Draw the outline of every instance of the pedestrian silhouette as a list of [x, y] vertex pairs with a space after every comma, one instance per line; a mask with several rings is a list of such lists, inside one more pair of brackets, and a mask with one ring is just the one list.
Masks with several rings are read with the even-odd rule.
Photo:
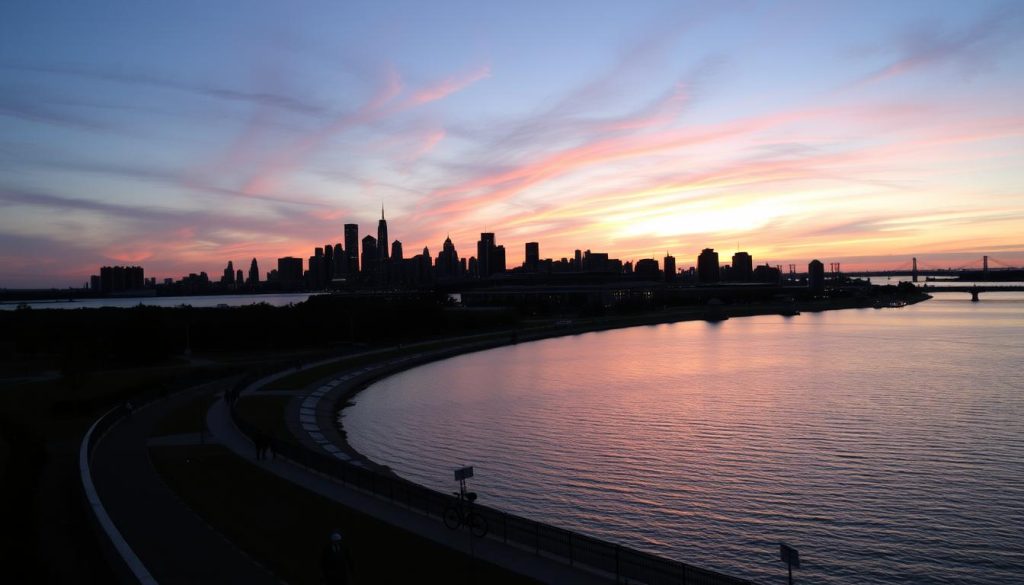
[[354, 582], [352, 578], [353, 566], [346, 544], [339, 531], [335, 531], [330, 535], [330, 539], [321, 554], [321, 567], [325, 583], [329, 585], [347, 585]]
[[266, 458], [266, 454], [268, 447], [269, 440], [267, 436], [264, 432], [260, 431], [254, 436], [254, 444], [256, 451], [256, 460], [263, 460]]

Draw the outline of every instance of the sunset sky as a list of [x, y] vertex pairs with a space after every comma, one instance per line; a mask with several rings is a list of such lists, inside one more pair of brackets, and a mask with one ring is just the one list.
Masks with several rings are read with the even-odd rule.
[[392, 238], [401, 239], [408, 257], [428, 246], [435, 257], [448, 233], [463, 257], [473, 254], [480, 231], [495, 231], [513, 266], [522, 261], [525, 241], [540, 241], [541, 257], [569, 257], [576, 248], [605, 252], [627, 261], [673, 253], [686, 268], [706, 246], [728, 256], [739, 248], [773, 264], [844, 261], [844, 268], [902, 266], [915, 254], [929, 267], [976, 265], [984, 253], [1000, 264], [1024, 265], [1024, 2], [594, 2], [37, 2], [10, 0], [0, 6], [0, 288], [80, 285], [102, 265], [132, 263], [161, 279], [204, 270], [216, 277], [229, 259], [244, 269], [255, 256], [265, 274], [282, 255], [309, 257], [314, 246], [341, 241], [343, 223], [360, 223], [360, 236], [374, 232], [383, 202]]

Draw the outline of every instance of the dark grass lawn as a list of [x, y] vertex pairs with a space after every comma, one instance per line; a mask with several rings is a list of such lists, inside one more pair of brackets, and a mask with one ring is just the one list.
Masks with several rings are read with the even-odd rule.
[[[449, 347], [455, 344], [483, 341], [494, 338], [505, 338], [509, 336], [507, 331], [474, 334], [460, 338], [442, 338], [383, 348], [378, 348], [368, 355], [354, 356], [341, 359], [335, 362], [300, 370], [269, 383], [259, 390], [277, 391], [286, 390], [299, 390], [335, 374], [398, 356]], [[363, 351], [372, 351], [369, 347]]]
[[211, 525], [281, 578], [292, 584], [322, 584], [318, 558], [330, 532], [340, 528], [350, 543], [357, 583], [466, 583], [493, 584], [534, 583], [528, 579], [483, 562], [471, 560], [468, 555], [444, 547], [340, 505], [255, 467], [219, 446], [191, 446], [187, 447], [153, 447], [150, 452], [155, 467], [175, 492]]
[[215, 395], [207, 395], [197, 397], [167, 414], [157, 424], [152, 434], [153, 437], [189, 433], [198, 433], [201, 429], [201, 425], [205, 425], [206, 416], [211, 404], [220, 398]]
[[243, 396], [236, 403], [236, 408], [239, 415], [244, 419], [271, 436], [283, 441], [295, 443], [296, 439], [288, 428], [285, 419], [285, 410], [291, 398], [287, 396], [262, 396], [257, 394]]

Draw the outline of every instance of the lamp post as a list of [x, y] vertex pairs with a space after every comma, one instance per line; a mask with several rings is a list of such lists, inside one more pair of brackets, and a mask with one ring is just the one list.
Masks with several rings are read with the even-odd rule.
[[788, 581], [789, 585], [792, 585], [793, 581], [792, 570], [794, 567], [800, 569], [800, 559], [798, 551], [794, 548], [784, 543], [780, 543], [780, 561], [787, 563], [788, 573]]

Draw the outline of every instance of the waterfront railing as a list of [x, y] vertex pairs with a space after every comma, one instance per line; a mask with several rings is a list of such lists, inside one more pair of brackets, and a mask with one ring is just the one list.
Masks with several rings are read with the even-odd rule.
[[[485, 518], [490, 528], [489, 537], [535, 554], [613, 578], [618, 582], [637, 582], [652, 585], [751, 585], [750, 581], [733, 577], [554, 526], [481, 505], [474, 504], [474, 510]], [[440, 520], [444, 512], [456, 500], [453, 496], [310, 449], [298, 443], [267, 436], [263, 430], [239, 414], [234, 400], [230, 400], [230, 414], [238, 429], [254, 442], [258, 439], [269, 441], [273, 452], [303, 466], [383, 499]], [[235, 398], [242, 390], [269, 372], [252, 373], [238, 381], [231, 392]]]

